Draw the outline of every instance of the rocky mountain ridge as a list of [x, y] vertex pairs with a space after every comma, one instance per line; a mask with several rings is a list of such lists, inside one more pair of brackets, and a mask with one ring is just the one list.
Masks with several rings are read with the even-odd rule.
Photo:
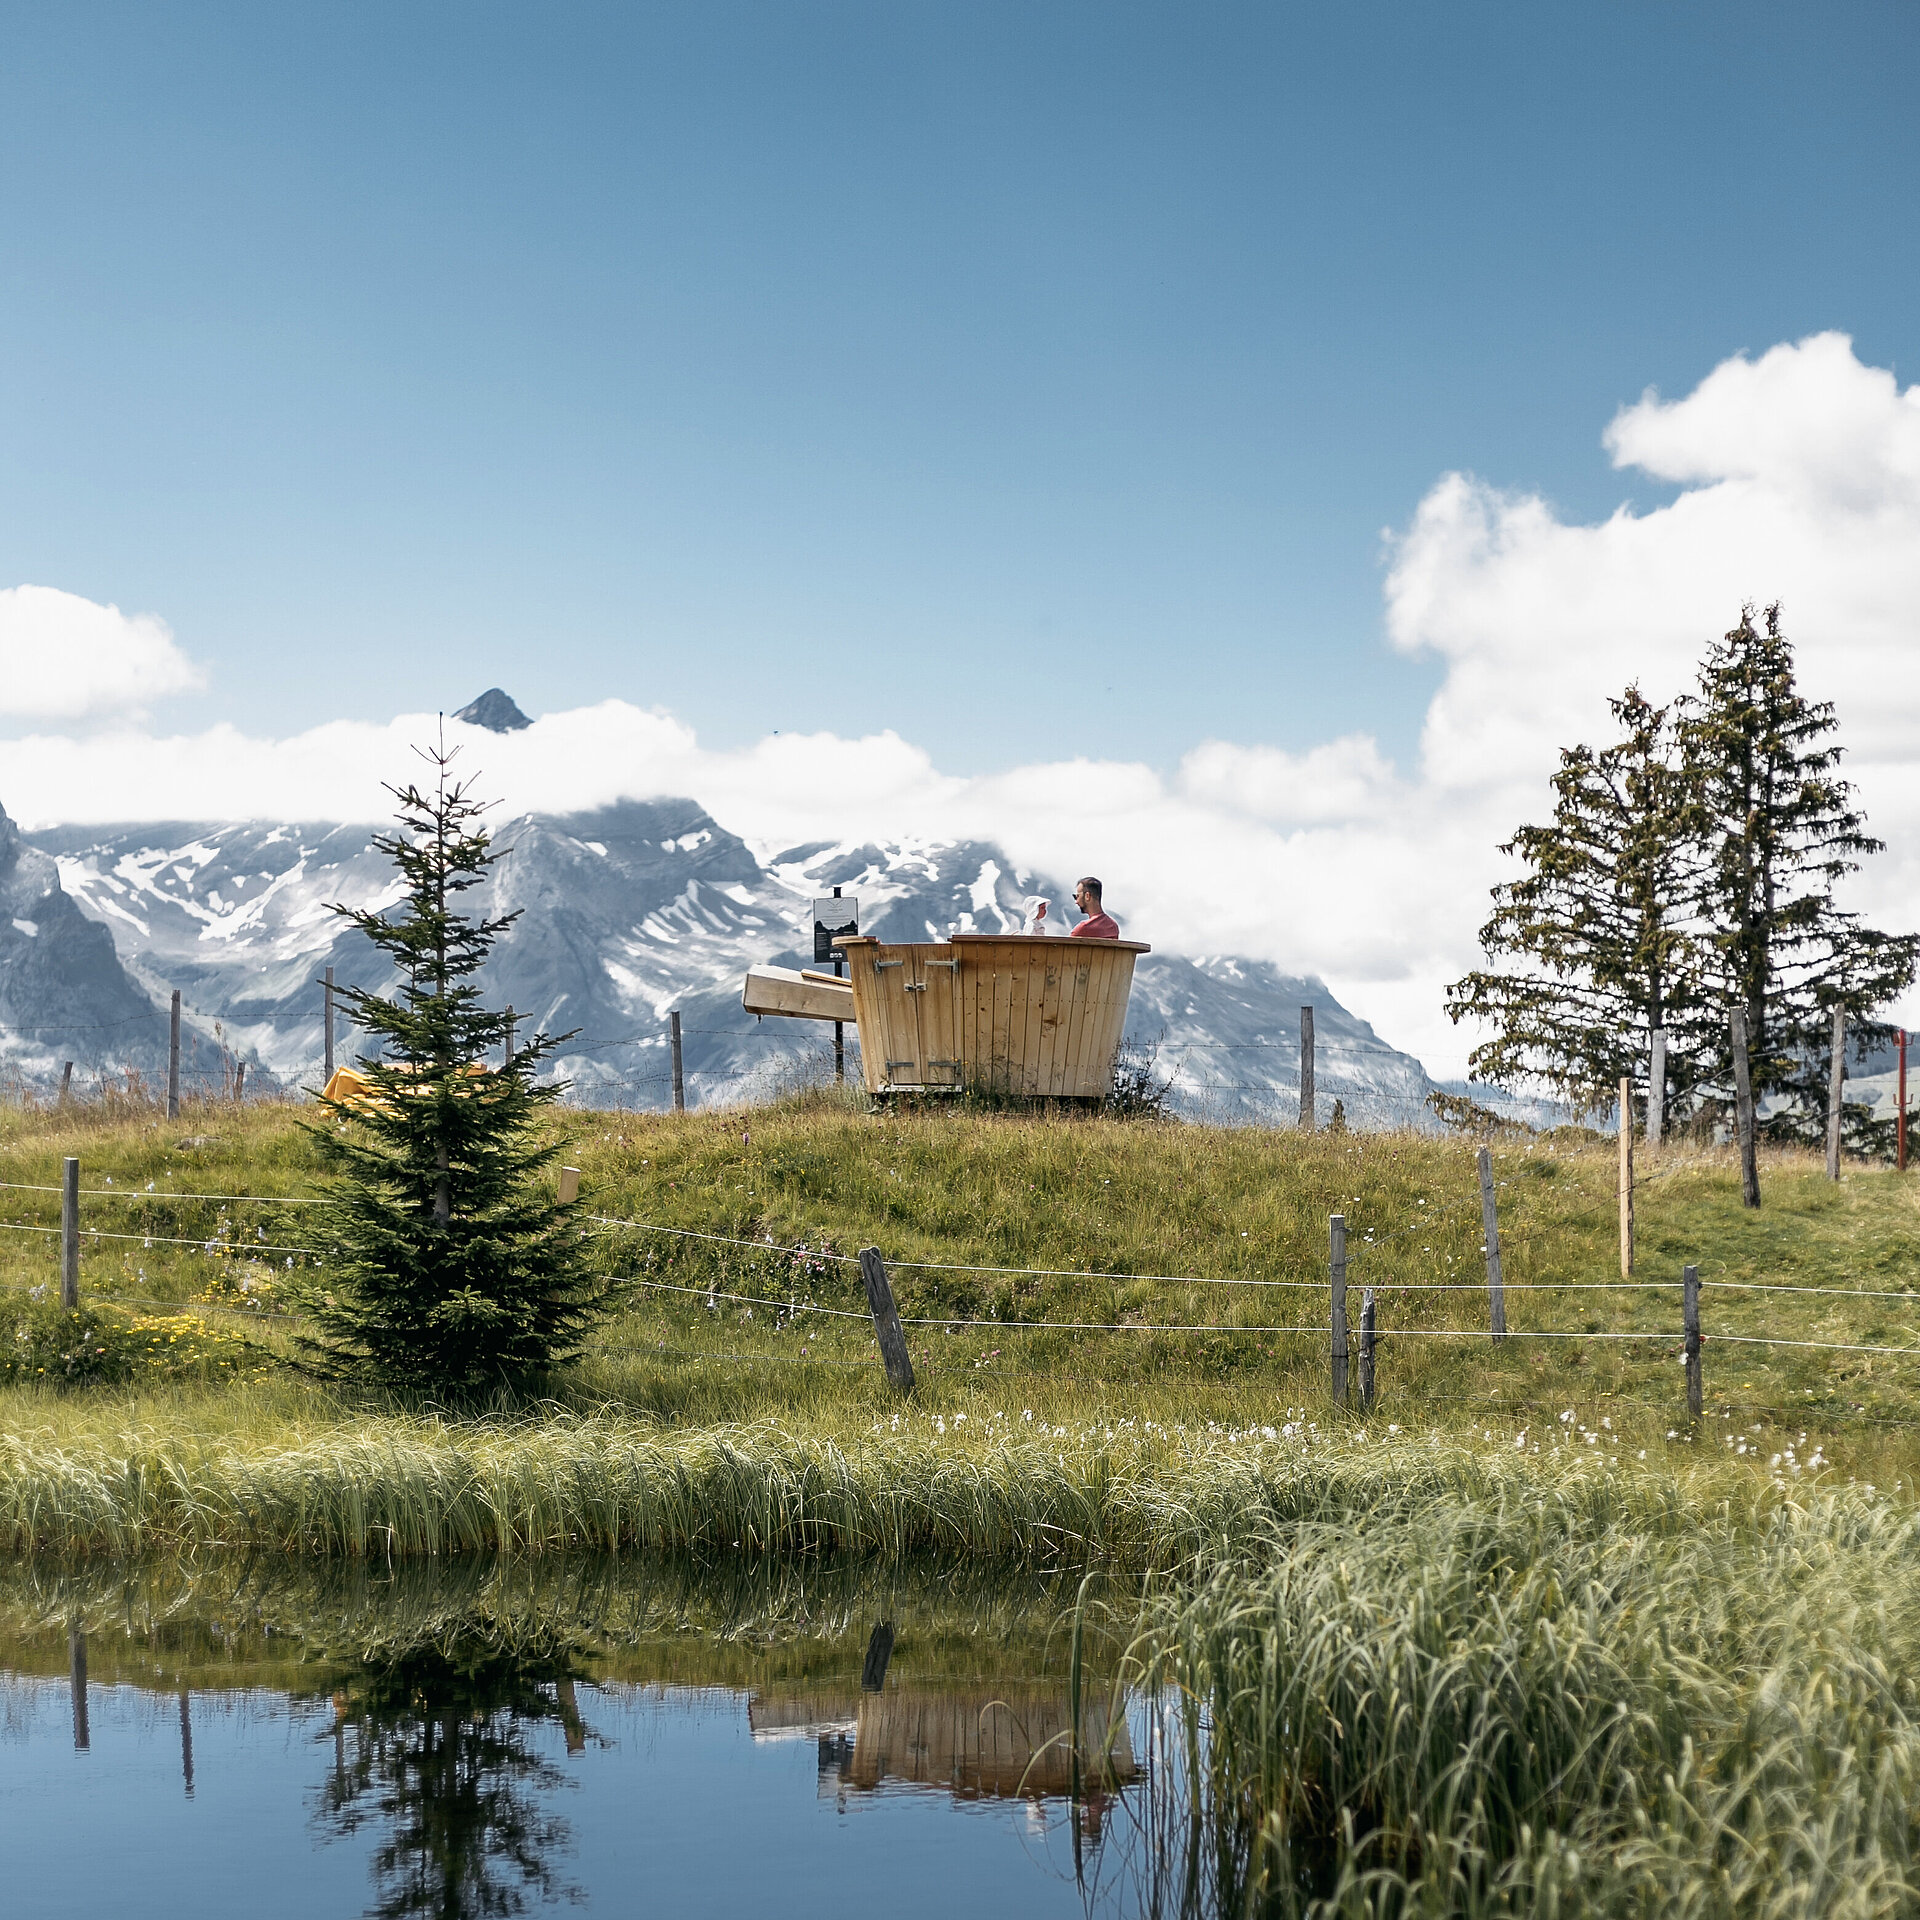
[[[562, 816], [522, 816], [495, 829], [503, 853], [474, 910], [521, 915], [499, 944], [484, 985], [491, 1002], [513, 1006], [530, 1030], [577, 1031], [558, 1064], [582, 1101], [659, 1108], [669, 1101], [667, 1013], [682, 1011], [688, 1100], [700, 1104], [754, 1096], [820, 1071], [831, 1030], [810, 1022], [756, 1021], [739, 1007], [739, 978], [749, 963], [811, 964], [811, 900], [838, 885], [861, 901], [862, 929], [896, 939], [938, 939], [950, 931], [1019, 931], [1029, 894], [1047, 894], [1061, 911], [1066, 890], [984, 844], [903, 841], [793, 847], [764, 862], [691, 800], [652, 800]], [[250, 1084], [313, 1084], [322, 1058], [322, 973], [379, 990], [391, 985], [383, 960], [330, 906], [383, 907], [399, 897], [393, 871], [364, 826], [245, 823], [57, 828], [14, 840], [28, 906], [59, 922], [76, 955], [86, 946], [87, 1010], [128, 1021], [125, 1032], [75, 1018], [64, 1040], [88, 1066], [153, 1065], [169, 992], [181, 990], [189, 1034], [207, 1056], [247, 1058]], [[1194, 1115], [1290, 1124], [1298, 1116], [1298, 1009], [1314, 1006], [1322, 1113], [1338, 1099], [1356, 1124], [1417, 1120], [1431, 1083], [1418, 1061], [1386, 1045], [1319, 983], [1243, 957], [1142, 956], [1129, 1015], [1129, 1036]], [[0, 949], [0, 1010], [16, 1035], [45, 1024], [58, 995]], [[20, 1046], [7, 1056], [31, 1076], [60, 1050]], [[341, 1027], [337, 1057], [350, 1058], [358, 1038]]]

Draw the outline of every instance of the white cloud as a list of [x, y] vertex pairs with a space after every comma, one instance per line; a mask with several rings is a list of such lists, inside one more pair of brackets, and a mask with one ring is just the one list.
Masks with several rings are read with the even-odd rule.
[[[915, 836], [992, 838], [1019, 864], [1065, 877], [1099, 871], [1129, 932], [1184, 953], [1246, 952], [1321, 975], [1357, 1010], [1440, 1072], [1458, 1071], [1469, 1041], [1441, 1013], [1441, 986], [1472, 964], [1502, 839], [1544, 810], [1557, 748], [1605, 726], [1605, 698], [1636, 677], [1654, 699], [1680, 690], [1706, 644], [1733, 623], [1743, 600], [1783, 599], [1809, 693], [1838, 701], [1853, 776], [1875, 827], [1893, 846], [1860, 880], [1857, 901], [1887, 927], [1920, 923], [1920, 400], [1856, 360], [1843, 337], [1826, 335], [1723, 365], [1685, 399], [1642, 398], [1606, 430], [1615, 461], [1684, 484], [1671, 504], [1585, 526], [1562, 521], [1547, 503], [1455, 474], [1438, 480], [1393, 548], [1385, 611], [1393, 644], [1446, 662], [1414, 770], [1397, 772], [1367, 735], [1348, 735], [1299, 754], [1208, 741], [1189, 752], [1171, 780], [1143, 765], [1071, 760], [969, 780], [940, 773], [926, 752], [890, 732], [863, 739], [782, 733], [739, 751], [711, 752], [674, 718], [615, 701], [546, 717], [503, 737], [449, 724], [503, 810], [574, 810], [633, 795], [690, 794], [763, 852], [805, 841]], [[0, 800], [29, 823], [157, 817], [378, 818], [387, 811], [381, 781], [407, 775], [434, 719], [408, 715], [383, 726], [337, 722], [285, 741], [252, 740], [228, 728], [168, 739], [128, 725], [80, 740], [48, 734], [0, 745]]]
[[27, 584], [0, 591], [0, 715], [31, 719], [74, 720], [101, 714], [142, 712], [154, 700], [200, 687], [202, 672], [178, 649], [167, 623], [150, 614], [132, 615], [56, 589]]
[[1385, 820], [1407, 795], [1370, 735], [1344, 736], [1300, 754], [1265, 746], [1245, 747], [1210, 740], [1190, 752], [1181, 763], [1179, 786], [1190, 799], [1282, 826]]

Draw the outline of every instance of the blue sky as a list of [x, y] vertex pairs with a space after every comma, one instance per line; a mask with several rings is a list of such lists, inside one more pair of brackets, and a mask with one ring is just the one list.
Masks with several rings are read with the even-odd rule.
[[7, 8], [0, 78], [0, 587], [29, 581], [164, 618], [211, 679], [158, 718], [267, 732], [456, 704], [497, 681], [537, 712], [614, 696], [669, 707], [717, 747], [793, 730], [898, 728], [953, 774], [988, 772], [1076, 748], [1168, 766], [1204, 738], [1296, 748], [1363, 728], [1404, 759], [1441, 668], [1395, 655], [1382, 638], [1382, 543], [1449, 468], [1544, 495], [1575, 521], [1673, 492], [1609, 467], [1599, 430], [1649, 384], [1680, 395], [1730, 355], [1838, 327], [1869, 367], [1920, 368], [1915, 5], [1641, 6], [702, 5], [670, 7]]

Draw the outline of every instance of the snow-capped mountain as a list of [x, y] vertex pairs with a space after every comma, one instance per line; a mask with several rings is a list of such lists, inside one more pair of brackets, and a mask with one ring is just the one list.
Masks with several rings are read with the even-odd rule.
[[110, 934], [63, 890], [54, 859], [23, 839], [11, 818], [0, 808], [0, 1072], [28, 1083], [51, 1083], [70, 1059], [86, 1069], [106, 1060], [145, 1073], [166, 1069], [166, 1019], [121, 963]]
[[[501, 939], [484, 984], [490, 1002], [512, 1006], [529, 1030], [576, 1031], [557, 1065], [585, 1101], [659, 1108], [670, 1100], [667, 1013], [681, 1010], [689, 1102], [744, 1098], [817, 1070], [832, 1045], [830, 1029], [812, 1022], [753, 1019], [739, 1006], [740, 975], [753, 962], [811, 965], [811, 900], [838, 885], [860, 902], [861, 930], [896, 939], [937, 939], [952, 931], [1018, 931], [1030, 893], [1064, 904], [1066, 890], [982, 844], [902, 842], [796, 847], [762, 860], [690, 800], [664, 800], [499, 823], [494, 838], [505, 852], [471, 910], [521, 916]], [[380, 991], [390, 978], [377, 953], [331, 909], [333, 902], [378, 909], [400, 897], [393, 870], [364, 826], [242, 824], [61, 828], [34, 835], [40, 858], [51, 855], [68, 909], [110, 932], [120, 967], [157, 1008], [178, 987], [190, 1031], [233, 1048], [283, 1084], [314, 1084], [322, 1055], [322, 974]], [[1299, 1008], [1315, 1008], [1320, 1111], [1328, 1116], [1337, 1098], [1355, 1123], [1418, 1119], [1430, 1082], [1418, 1061], [1387, 1046], [1314, 980], [1289, 977], [1262, 961], [1143, 955], [1133, 991], [1128, 1038], [1150, 1052], [1187, 1110], [1213, 1117], [1291, 1122], [1298, 1116]], [[358, 1039], [341, 1024], [336, 1047], [350, 1059]]]

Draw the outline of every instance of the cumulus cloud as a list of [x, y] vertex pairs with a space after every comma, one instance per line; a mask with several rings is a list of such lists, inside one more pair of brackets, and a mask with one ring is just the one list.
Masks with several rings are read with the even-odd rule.
[[33, 720], [75, 720], [102, 714], [138, 713], [160, 698], [198, 688], [204, 682], [200, 670], [180, 651], [167, 624], [151, 614], [124, 615], [119, 608], [56, 589], [28, 584], [0, 591], [0, 715]]
[[[1063, 877], [1100, 871], [1129, 932], [1186, 954], [1244, 952], [1323, 976], [1346, 1001], [1439, 1072], [1459, 1071], [1470, 1039], [1444, 1021], [1440, 989], [1473, 962], [1502, 838], [1545, 811], [1558, 748], [1603, 731], [1606, 698], [1634, 679], [1656, 700], [1683, 688], [1705, 646], [1734, 622], [1743, 601], [1783, 599], [1808, 692], [1839, 703], [1852, 778], [1890, 851], [1861, 875], [1855, 902], [1893, 929], [1920, 922], [1920, 396], [1858, 361], [1845, 337], [1827, 334], [1722, 365], [1685, 398], [1642, 397], [1605, 429], [1614, 462], [1682, 487], [1670, 504], [1585, 525], [1564, 521], [1547, 502], [1455, 473], [1435, 483], [1392, 548], [1384, 611], [1394, 646], [1445, 662], [1415, 767], [1396, 769], [1366, 734], [1345, 735], [1304, 752], [1203, 742], [1168, 777], [1145, 765], [1072, 760], [959, 779], [900, 736], [778, 735], [737, 751], [710, 751], [674, 717], [615, 701], [542, 718], [510, 736], [447, 725], [506, 810], [578, 810], [623, 798], [686, 793], [765, 854], [803, 841], [914, 837], [995, 839], [1016, 862]], [[46, 733], [0, 746], [0, 800], [29, 822], [170, 818], [376, 819], [388, 811], [380, 783], [404, 773], [437, 720], [416, 714], [379, 726], [339, 722], [278, 742], [225, 730], [168, 739], [130, 725], [80, 739]]]
[[1408, 795], [1371, 736], [1356, 733], [1297, 754], [1266, 746], [1245, 747], [1210, 740], [1189, 753], [1181, 763], [1179, 788], [1192, 800], [1282, 826], [1383, 821]]

